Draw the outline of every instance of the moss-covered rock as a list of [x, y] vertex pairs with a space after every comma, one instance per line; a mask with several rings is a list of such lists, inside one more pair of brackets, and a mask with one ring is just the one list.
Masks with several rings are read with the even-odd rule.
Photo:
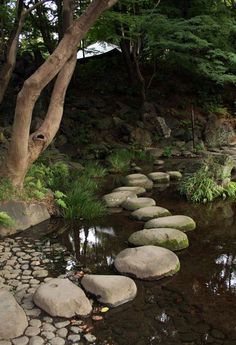
[[129, 198], [120, 205], [125, 209], [132, 211], [145, 207], [151, 206], [155, 206], [156, 204], [155, 200], [151, 198], [147, 198], [142, 197], [138, 198]]
[[187, 235], [181, 231], [176, 229], [166, 228], [155, 228], [153, 229], [146, 229], [139, 231], [135, 232], [130, 236], [128, 240], [130, 244], [137, 246], [152, 245], [163, 247], [168, 249], [174, 251], [180, 250], [188, 247], [189, 243]]
[[143, 221], [147, 221], [154, 218], [162, 217], [171, 215], [171, 213], [166, 209], [162, 207], [156, 206], [150, 206], [148, 207], [144, 207], [134, 211], [135, 212], [132, 212], [130, 216], [131, 218]]
[[190, 217], [183, 215], [175, 215], [173, 216], [169, 216], [160, 218], [152, 219], [145, 223], [144, 228], [144, 229], [157, 228], [172, 228], [180, 230], [184, 232], [191, 231], [189, 230], [193, 230], [196, 228], [196, 224], [194, 220]]

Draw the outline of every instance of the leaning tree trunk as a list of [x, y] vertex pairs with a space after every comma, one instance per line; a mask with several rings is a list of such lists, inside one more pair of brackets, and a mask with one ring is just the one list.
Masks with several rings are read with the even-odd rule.
[[[63, 111], [65, 94], [75, 67], [75, 56], [78, 45], [101, 14], [115, 4], [119, 0], [93, 0], [79, 19], [75, 20], [65, 34], [55, 50], [44, 63], [36, 71], [31, 77], [26, 80], [21, 91], [18, 94], [17, 99], [12, 137], [9, 149], [1, 175], [7, 177], [11, 181], [13, 185], [22, 188], [25, 176], [30, 166], [52, 141], [59, 127]], [[57, 75], [47, 114], [41, 127], [30, 135], [30, 128], [33, 110], [36, 102], [45, 86]]]
[[42, 0], [38, 2], [33, 6], [27, 9], [23, 8], [23, 0], [17, 0], [17, 17], [15, 21], [14, 28], [7, 43], [6, 60], [2, 67], [0, 71], [0, 105], [1, 105], [14, 70], [16, 62], [17, 51], [18, 47], [20, 34], [22, 30], [25, 20], [26, 16], [36, 8], [41, 5], [48, 0]]

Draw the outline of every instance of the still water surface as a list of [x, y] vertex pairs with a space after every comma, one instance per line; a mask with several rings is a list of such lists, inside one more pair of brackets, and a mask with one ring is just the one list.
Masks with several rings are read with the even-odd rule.
[[[181, 264], [180, 272], [173, 277], [154, 282], [136, 281], [138, 288], [136, 300], [111, 310], [105, 316], [104, 321], [94, 322], [94, 333], [97, 337], [97, 344], [122, 345], [175, 344], [198, 345], [207, 344], [236, 345], [236, 204], [229, 202], [218, 202], [208, 205], [193, 205], [180, 198], [175, 186], [172, 186], [162, 191], [155, 189], [151, 195], [157, 200], [157, 205], [168, 208], [174, 214], [184, 214], [193, 217], [197, 223], [197, 230], [188, 233], [190, 244], [189, 248], [178, 253]], [[51, 235], [65, 245], [69, 251], [76, 257], [82, 268], [88, 267], [92, 273], [114, 274], [113, 260], [120, 251], [128, 246], [127, 239], [132, 232], [142, 229], [144, 223], [130, 220], [128, 211], [107, 216], [103, 220], [93, 224], [79, 224], [69, 227], [63, 232], [61, 227]], [[73, 269], [73, 262], [68, 261], [67, 270]]]

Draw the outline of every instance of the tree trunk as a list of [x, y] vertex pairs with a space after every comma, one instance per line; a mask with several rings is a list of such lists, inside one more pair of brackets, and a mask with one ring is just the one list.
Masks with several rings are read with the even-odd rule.
[[[93, 0], [79, 19], [74, 21], [65, 34], [55, 50], [52, 54], [36, 71], [31, 77], [26, 80], [21, 91], [18, 94], [17, 99], [12, 137], [8, 152], [2, 172], [2, 175], [10, 179], [13, 185], [22, 188], [25, 176], [30, 166], [52, 141], [59, 127], [63, 112], [65, 94], [75, 67], [77, 48], [80, 42], [87, 33], [90, 28], [101, 14], [115, 4], [119, 0]], [[34, 106], [44, 87], [58, 74], [54, 87], [47, 113], [44, 121], [41, 127], [35, 132], [30, 135], [30, 127]]]
[[0, 72], [0, 105], [1, 105], [11, 78], [13, 72], [15, 67], [17, 51], [19, 41], [19, 37], [22, 30], [26, 16], [32, 11], [39, 6], [49, 0], [41, 0], [35, 5], [26, 10], [23, 7], [23, 0], [18, 0], [16, 5], [17, 9], [17, 16], [15, 21], [14, 28], [11, 34], [7, 44], [6, 60]]

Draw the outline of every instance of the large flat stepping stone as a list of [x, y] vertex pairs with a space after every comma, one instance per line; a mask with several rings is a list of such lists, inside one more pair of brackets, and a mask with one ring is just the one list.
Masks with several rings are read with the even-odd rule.
[[180, 230], [185, 232], [188, 231], [193, 230], [196, 228], [196, 224], [194, 220], [190, 217], [183, 215], [176, 215], [172, 216], [169, 216], [161, 218], [152, 219], [145, 223], [144, 227], [145, 229], [154, 228], [172, 228]]
[[89, 315], [92, 310], [92, 307], [90, 302], [81, 288], [80, 288], [67, 279], [55, 278], [46, 283], [40, 285], [33, 296], [33, 300], [36, 305], [47, 313], [52, 316], [56, 316], [68, 318], [78, 315], [81, 316], [85, 316]]
[[167, 172], [169, 175], [171, 180], [180, 180], [182, 177], [182, 173], [178, 171], [169, 171]]
[[145, 193], [146, 191], [146, 189], [142, 187], [136, 186], [123, 186], [116, 188], [112, 191], [114, 192], [125, 191], [129, 191], [135, 193], [137, 195], [141, 195]]
[[85, 275], [81, 282], [85, 290], [90, 293], [96, 296], [99, 302], [106, 304], [112, 307], [115, 307], [125, 303], [134, 299], [137, 293], [137, 288], [135, 282], [131, 279], [127, 277], [120, 276], [114, 275]]
[[162, 217], [171, 215], [171, 213], [167, 209], [157, 206], [151, 206], [147, 207], [144, 207], [136, 210], [132, 212], [130, 216], [135, 219], [143, 221], [147, 221], [154, 218]]
[[181, 231], [176, 229], [166, 228], [157, 228], [155, 229], [146, 229], [139, 231], [133, 233], [128, 239], [129, 243], [135, 246], [139, 246], [152, 245], [163, 247], [169, 249], [173, 251], [180, 250], [188, 247], [189, 243], [187, 235]]
[[138, 198], [130, 198], [123, 202], [121, 206], [125, 209], [128, 210], [132, 211], [145, 207], [151, 206], [155, 206], [156, 204], [155, 200], [151, 198], [140, 197]]
[[179, 271], [180, 267], [179, 259], [176, 254], [169, 250], [164, 248], [150, 245], [134, 248], [128, 248], [120, 252], [117, 256], [114, 262], [115, 267], [120, 273], [141, 279], [148, 280], [154, 280], [159, 279], [166, 276], [170, 276], [174, 274]]
[[10, 292], [2, 288], [0, 291], [0, 340], [5, 340], [21, 336], [24, 332], [28, 325], [27, 317], [24, 311], [17, 302], [13, 296]]
[[142, 174], [130, 174], [125, 177], [125, 183], [129, 186], [137, 186], [142, 187], [148, 190], [152, 189], [153, 187], [153, 181], [150, 180], [146, 175]]
[[149, 173], [148, 176], [150, 179], [156, 183], [165, 183], [169, 182], [170, 178], [169, 174], [168, 174], [164, 172], [151, 172], [153, 173]]
[[116, 191], [118, 192], [113, 192], [105, 195], [104, 194], [103, 199], [105, 202], [107, 207], [118, 207], [128, 198], [137, 198], [137, 196], [134, 192], [130, 191]]

